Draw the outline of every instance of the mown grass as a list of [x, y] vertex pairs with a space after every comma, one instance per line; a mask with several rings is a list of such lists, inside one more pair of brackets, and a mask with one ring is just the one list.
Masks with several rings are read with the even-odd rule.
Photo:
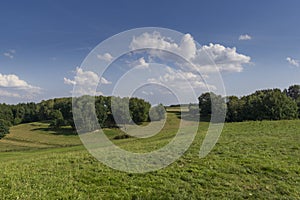
[[28, 150], [46, 148], [61, 147], [68, 146], [81, 145], [81, 141], [76, 134], [72, 134], [71, 130], [68, 128], [63, 128], [55, 131], [48, 128], [49, 124], [48, 123], [34, 122], [35, 123], [22, 124], [12, 127], [10, 131], [11, 133], [5, 136], [6, 137], [0, 140], [0, 152], [7, 151]]
[[[211, 153], [201, 160], [198, 156], [200, 147], [209, 123], [201, 122], [198, 133], [193, 143], [184, 156], [166, 168], [153, 172], [138, 174], [127, 173], [114, 170], [100, 163], [87, 152], [83, 146], [63, 147], [70, 144], [77, 145], [80, 140], [75, 136], [66, 136], [26, 129], [26, 140], [45, 143], [58, 146], [47, 149], [33, 149], [26, 151], [4, 152], [0, 153], [0, 199], [300, 199], [300, 121], [267, 121], [255, 122], [227, 123], [217, 144]], [[146, 139], [131, 138], [112, 141], [117, 145], [125, 149], [141, 152], [152, 150], [166, 144], [175, 134], [179, 120], [174, 113], [169, 113], [167, 122], [164, 129], [156, 136]], [[116, 129], [106, 129], [106, 133], [110, 139], [121, 133]], [[16, 132], [13, 127], [11, 137], [21, 137]], [[17, 131], [21, 131], [22, 127], [17, 127]], [[60, 143], [56, 137], [61, 137]], [[2, 143], [0, 143], [0, 149], [2, 149]], [[27, 127], [31, 125], [21, 125]], [[29, 137], [31, 133], [33, 138]], [[44, 137], [48, 137], [47, 141]]]

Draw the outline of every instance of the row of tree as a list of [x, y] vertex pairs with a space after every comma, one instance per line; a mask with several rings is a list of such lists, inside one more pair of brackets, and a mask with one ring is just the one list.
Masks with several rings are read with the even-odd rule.
[[[150, 120], [159, 120], [165, 117], [164, 108], [161, 104], [152, 108], [150, 103], [142, 99], [136, 98], [128, 98], [112, 97], [98, 96], [94, 97], [90, 96], [81, 96], [83, 97], [74, 98], [72, 102], [72, 98], [59, 98], [47, 100], [37, 103], [22, 103], [15, 105], [0, 104], [0, 138], [9, 132], [8, 128], [12, 125], [37, 121], [50, 121], [50, 127], [56, 129], [65, 126], [70, 126], [75, 130], [75, 125], [73, 117], [73, 112], [81, 112], [77, 115], [76, 124], [80, 128], [81, 125], [89, 130], [93, 130], [97, 126], [92, 119], [92, 115], [91, 111], [95, 111], [97, 119], [97, 121], [101, 127], [112, 127], [117, 125], [116, 122], [125, 124], [132, 123], [140, 123]], [[74, 106], [72, 111], [72, 103]]]
[[[106, 97], [102, 96], [96, 97], [95, 104], [95, 112], [94, 111], [93, 97], [89, 96], [84, 96], [82, 97], [73, 99], [73, 107], [74, 119], [76, 122], [76, 127], [79, 132], [84, 132], [96, 130], [100, 126], [101, 128], [106, 127], [125, 126], [123, 125], [135, 123], [139, 124], [143, 122], [150, 121], [157, 121], [163, 119], [165, 116], [165, 110], [162, 104], [152, 107], [150, 103], [142, 99], [136, 98], [130, 98], [126, 97], [122, 98], [118, 97]], [[95, 119], [94, 113], [96, 112], [97, 122]]]
[[260, 90], [253, 93], [249, 95], [244, 96], [240, 98], [236, 96], [230, 96], [225, 98], [219, 95], [212, 93], [204, 93], [198, 98], [199, 102], [200, 115], [203, 117], [210, 116], [212, 112], [212, 108], [211, 103], [213, 101], [215, 105], [213, 108], [217, 110], [213, 111], [217, 114], [226, 108], [227, 108], [227, 111], [225, 120], [229, 122], [236, 122], [250, 120], [270, 120], [293, 119], [297, 119], [300, 115], [300, 85], [293, 85], [288, 88], [282, 91], [279, 89], [274, 89]]

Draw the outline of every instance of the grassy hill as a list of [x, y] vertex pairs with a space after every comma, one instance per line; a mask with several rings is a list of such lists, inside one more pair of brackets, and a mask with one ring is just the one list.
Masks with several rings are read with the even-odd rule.
[[61, 147], [79, 145], [81, 144], [80, 140], [77, 135], [67, 128], [63, 128], [57, 131], [50, 130], [48, 129], [49, 123], [33, 122], [35, 123], [22, 124], [12, 127], [9, 134], [4, 138], [0, 140], [0, 152], [7, 151], [28, 150], [46, 148]]
[[[68, 130], [50, 131], [45, 123], [36, 123], [24, 124], [13, 127], [10, 134], [0, 141], [0, 199], [203, 199], [300, 199], [300, 120], [293, 121], [267, 121], [255, 122], [227, 123], [217, 144], [211, 153], [203, 159], [198, 159], [199, 149], [208, 126], [207, 122], [201, 122], [198, 133], [194, 142], [184, 156], [166, 168], [157, 171], [144, 174], [136, 174], [126, 173], [114, 170], [102, 164], [90, 155], [80, 143], [78, 136], [71, 134]], [[164, 145], [170, 141], [174, 135], [178, 124], [176, 113], [168, 113], [168, 120], [163, 130], [155, 136], [147, 139], [128, 138], [113, 141], [122, 148], [139, 152], [149, 151]], [[105, 129], [106, 134], [111, 138], [121, 133], [116, 129]], [[185, 126], [189, 126], [188, 121]]]

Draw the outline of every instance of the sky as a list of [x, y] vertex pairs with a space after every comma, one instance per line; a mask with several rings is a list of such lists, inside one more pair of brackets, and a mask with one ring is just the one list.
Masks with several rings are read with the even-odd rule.
[[[127, 70], [141, 78], [140, 82], [146, 81], [148, 85], [135, 91], [136, 95], [152, 99], [151, 102], [158, 103], [164, 100], [168, 103], [173, 103], [171, 94], [168, 101], [166, 95], [171, 92], [172, 88], [163, 87], [162, 84], [168, 84], [172, 87], [185, 92], [190, 91], [180, 87], [188, 83], [192, 90], [196, 90], [196, 96], [207, 88], [218, 91], [220, 85], [213, 83], [212, 77], [219, 73], [215, 72], [214, 67], [219, 70], [224, 85], [226, 95], [235, 95], [240, 96], [249, 94], [259, 89], [274, 88], [284, 89], [294, 84], [299, 84], [300, 66], [300, 28], [299, 24], [300, 14], [299, 10], [300, 6], [300, 1], [240, 1], [236, 0], [220, 1], [211, 0], [207, 1], [144, 1], [140, 0], [124, 1], [82, 1], [70, 0], [34, 1], [30, 0], [24, 1], [5, 0], [0, 2], [0, 103], [38, 102], [44, 99], [73, 96], [75, 90], [79, 94], [95, 89], [97, 94], [110, 95], [118, 82], [126, 89], [130, 88], [129, 79], [134, 85], [138, 84], [132, 75], [121, 79]], [[173, 35], [167, 31], [157, 31], [150, 29], [144, 32], [140, 29], [123, 44], [128, 50], [135, 52], [118, 57], [110, 51], [99, 44], [111, 37], [125, 31], [144, 27], [159, 27], [176, 31]], [[178, 64], [181, 58], [177, 57], [170, 62], [171, 55], [169, 51], [177, 53], [197, 69], [188, 68], [184, 63]], [[91, 67], [85, 65], [91, 56], [91, 50], [98, 63]], [[139, 51], [145, 46], [153, 48], [162, 48], [165, 52]], [[106, 63], [112, 63], [104, 73], [99, 73]], [[204, 53], [208, 54], [211, 61], [209, 65]], [[157, 84], [150, 88], [149, 83]], [[115, 48], [120, 44], [113, 43]], [[167, 38], [171, 35], [176, 38]], [[182, 97], [186, 95], [181, 92]]]

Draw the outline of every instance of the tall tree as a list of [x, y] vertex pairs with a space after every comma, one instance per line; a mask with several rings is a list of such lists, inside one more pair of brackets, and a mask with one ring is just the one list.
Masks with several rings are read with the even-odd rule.
[[243, 111], [245, 103], [246, 102], [242, 99], [240, 99], [236, 96], [231, 96], [227, 97], [227, 108], [226, 121], [231, 122], [243, 121], [244, 116], [243, 115]]
[[51, 113], [52, 115], [52, 120], [50, 124], [50, 127], [56, 129], [60, 128], [60, 127], [65, 125], [65, 121], [62, 114], [59, 110], [55, 110]]
[[224, 98], [220, 95], [218, 95], [212, 92], [208, 93], [207, 91], [207, 93], [203, 93], [198, 99], [199, 100], [200, 118], [201, 116], [208, 117], [206, 116], [212, 117], [211, 120], [211, 121], [216, 122], [221, 122], [224, 120], [226, 113], [226, 107], [225, 98]]
[[300, 96], [300, 85], [294, 85], [290, 86], [286, 92], [288, 96], [295, 100], [299, 98]]
[[130, 98], [129, 101], [129, 107], [130, 113], [132, 120], [136, 123], [140, 123], [148, 120], [149, 112], [151, 105], [150, 103], [145, 101], [146, 100], [135, 98]]

